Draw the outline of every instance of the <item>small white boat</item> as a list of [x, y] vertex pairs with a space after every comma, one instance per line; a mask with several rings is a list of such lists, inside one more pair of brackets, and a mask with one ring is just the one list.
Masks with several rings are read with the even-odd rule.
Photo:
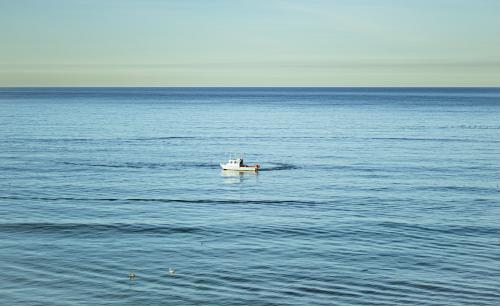
[[224, 164], [225, 163], [220, 163], [220, 165], [223, 170], [244, 171], [254, 171], [254, 172], [259, 170], [260, 166], [259, 164], [253, 165], [245, 165], [243, 159], [244, 158], [230, 158], [228, 162]]

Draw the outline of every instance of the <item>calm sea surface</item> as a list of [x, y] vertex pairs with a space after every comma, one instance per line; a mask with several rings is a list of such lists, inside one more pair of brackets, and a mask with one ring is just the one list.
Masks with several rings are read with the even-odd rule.
[[[166, 88], [8, 89], [0, 89], [0, 298], [3, 305], [434, 305], [500, 305], [500, 89], [437, 89], [337, 88], [333, 89], [247, 88]], [[226, 152], [244, 152], [247, 163], [261, 163], [261, 173], [222, 173], [217, 163], [228, 158]], [[175, 275], [169, 275], [169, 267], [177, 269]], [[137, 278], [129, 280], [129, 272], [134, 272]]]

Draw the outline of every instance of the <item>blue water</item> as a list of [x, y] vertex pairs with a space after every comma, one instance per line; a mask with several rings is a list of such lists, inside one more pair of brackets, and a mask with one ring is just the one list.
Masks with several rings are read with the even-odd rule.
[[[0, 296], [3, 305], [417, 305], [500, 305], [500, 89], [329, 88], [324, 89], [286, 88], [87, 88], [5, 89], [0, 90]], [[217, 165], [231, 152], [245, 152], [246, 161], [262, 165], [261, 173], [223, 173]], [[169, 266], [176, 269], [176, 275], [169, 275]], [[130, 271], [137, 275], [132, 281], [127, 277]]]

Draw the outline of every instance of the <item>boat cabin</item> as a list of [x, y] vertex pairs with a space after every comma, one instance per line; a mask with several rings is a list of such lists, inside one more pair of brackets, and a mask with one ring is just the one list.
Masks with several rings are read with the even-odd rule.
[[237, 159], [230, 159], [228, 163], [228, 164], [233, 165], [239, 165], [241, 168], [244, 164], [243, 163], [243, 159], [239, 158]]

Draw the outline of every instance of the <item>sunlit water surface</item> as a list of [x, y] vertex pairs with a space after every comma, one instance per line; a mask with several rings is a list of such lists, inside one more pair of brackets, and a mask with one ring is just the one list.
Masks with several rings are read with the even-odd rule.
[[[500, 89], [369, 89], [357, 88], [317, 89], [120, 88], [56, 89], [0, 89], [0, 294], [3, 305], [348, 305], [500, 305]], [[223, 173], [217, 165], [231, 152], [244, 152], [246, 161], [263, 165], [261, 173]], [[168, 272], [169, 266], [177, 270], [174, 276]], [[129, 280], [129, 272], [134, 272], [137, 278]]]

